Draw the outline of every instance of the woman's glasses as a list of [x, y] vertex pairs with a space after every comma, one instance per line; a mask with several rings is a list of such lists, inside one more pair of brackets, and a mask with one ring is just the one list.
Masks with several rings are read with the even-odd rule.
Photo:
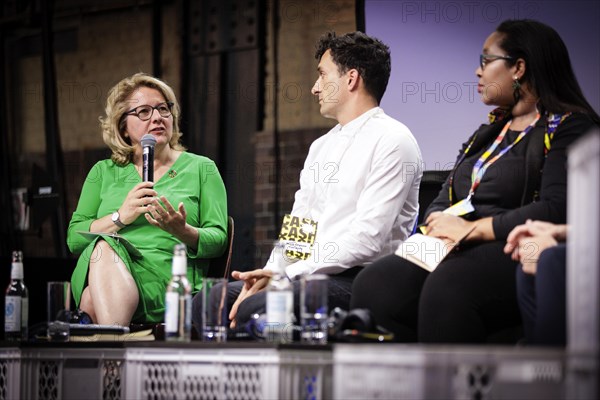
[[155, 106], [145, 105], [139, 106], [126, 112], [125, 115], [136, 115], [140, 120], [145, 121], [149, 120], [152, 115], [154, 110], [157, 110], [160, 116], [165, 118], [170, 116], [172, 113], [172, 108], [175, 103], [169, 102], [164, 102], [166, 103], [161, 103]]
[[505, 60], [512, 60], [513, 58], [514, 57], [497, 55], [485, 54], [480, 54], [480, 66], [482, 70], [484, 69], [487, 64], [496, 60], [502, 59]]

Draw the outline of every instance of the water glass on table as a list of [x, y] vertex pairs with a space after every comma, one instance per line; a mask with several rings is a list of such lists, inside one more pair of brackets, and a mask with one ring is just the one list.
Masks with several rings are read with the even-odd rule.
[[228, 320], [227, 297], [227, 279], [223, 278], [205, 278], [203, 281], [202, 293], [203, 299], [202, 319], [203, 323], [202, 330], [202, 340], [210, 342], [226, 342], [227, 338]]
[[327, 343], [328, 313], [328, 275], [321, 274], [303, 275], [301, 282], [301, 306], [300, 310], [301, 316], [301, 341], [304, 343], [323, 344]]
[[65, 342], [69, 341], [70, 303], [71, 295], [70, 286], [70, 282], [63, 281], [59, 282], [48, 282], [47, 287], [47, 315], [48, 327], [47, 332], [49, 340], [55, 342]]

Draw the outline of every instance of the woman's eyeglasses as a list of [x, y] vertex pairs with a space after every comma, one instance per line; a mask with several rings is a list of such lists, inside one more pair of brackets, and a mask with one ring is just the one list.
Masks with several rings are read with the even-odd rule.
[[513, 58], [514, 57], [497, 55], [485, 54], [480, 54], [480, 60], [479, 58], [481, 70], [482, 69], [483, 70], [487, 64], [496, 60], [502, 59], [505, 60], [512, 60]]
[[170, 116], [172, 113], [172, 108], [175, 103], [169, 102], [164, 102], [166, 103], [161, 103], [155, 106], [145, 105], [139, 106], [130, 110], [125, 113], [125, 115], [136, 115], [140, 120], [145, 121], [149, 120], [152, 115], [154, 110], [157, 110], [160, 116], [165, 118]]

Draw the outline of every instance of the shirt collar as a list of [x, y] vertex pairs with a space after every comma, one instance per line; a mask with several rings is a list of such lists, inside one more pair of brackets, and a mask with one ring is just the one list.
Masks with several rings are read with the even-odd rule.
[[347, 125], [342, 126], [338, 124], [338, 131], [346, 135], [352, 135], [358, 132], [362, 127], [367, 120], [376, 114], [384, 111], [379, 107], [375, 107], [370, 109], [351, 121], [346, 124]]

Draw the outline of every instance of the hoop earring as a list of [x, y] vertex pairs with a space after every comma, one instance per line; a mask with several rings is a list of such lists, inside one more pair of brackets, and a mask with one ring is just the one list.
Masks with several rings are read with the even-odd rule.
[[521, 85], [517, 77], [515, 76], [513, 79], [512, 87], [513, 91], [513, 95], [515, 103], [516, 104], [519, 100], [521, 96], [520, 89], [521, 89]]

